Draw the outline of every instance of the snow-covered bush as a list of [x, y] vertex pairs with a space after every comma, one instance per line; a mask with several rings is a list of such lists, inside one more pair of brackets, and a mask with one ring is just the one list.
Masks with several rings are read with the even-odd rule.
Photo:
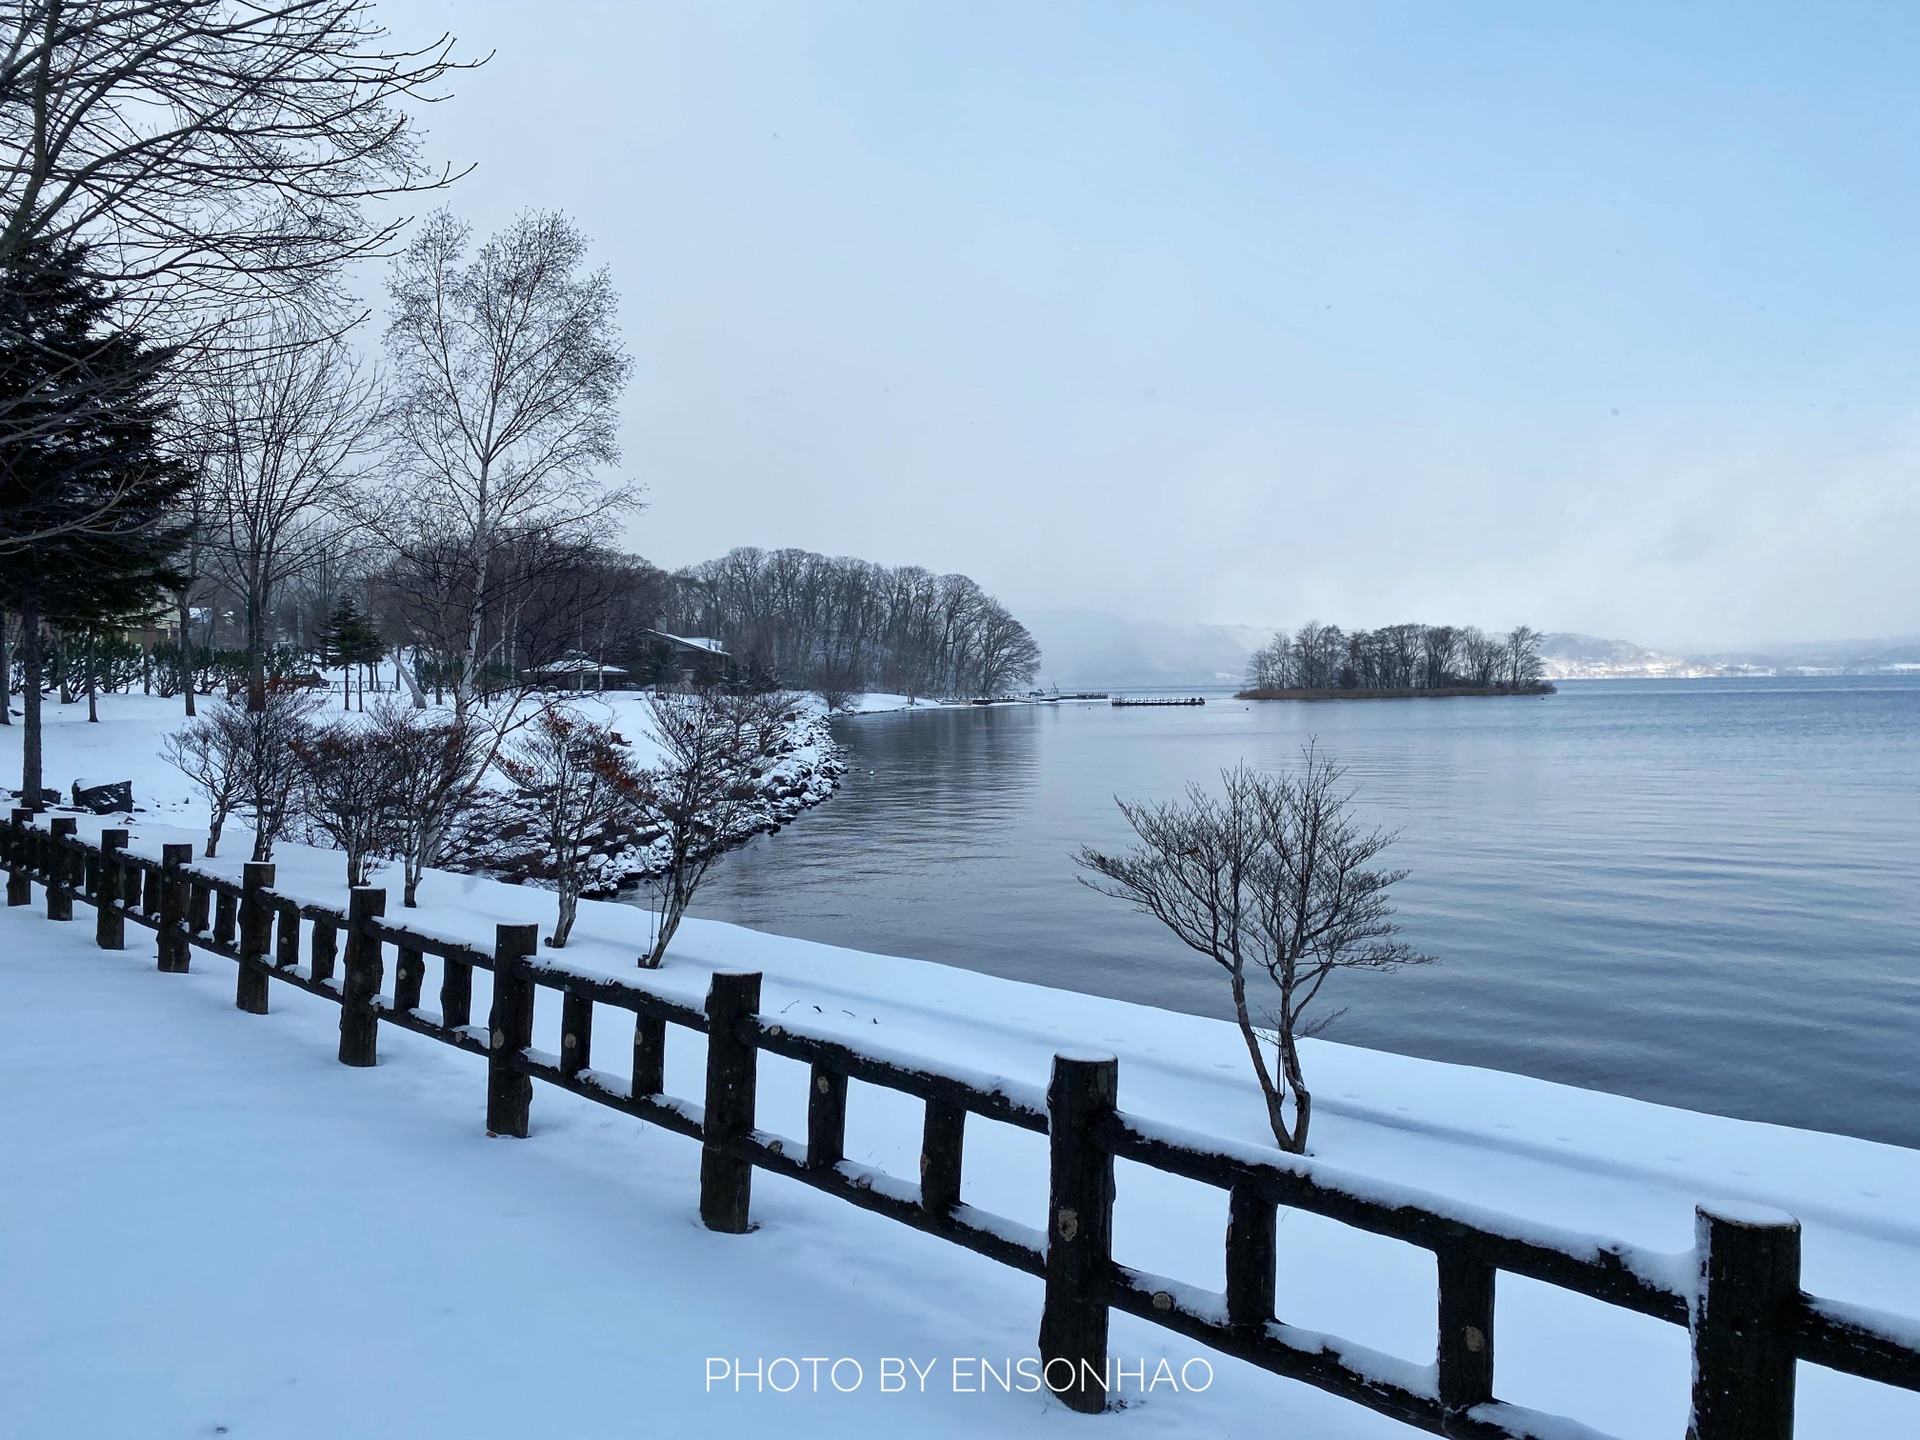
[[206, 856], [214, 857], [225, 821], [237, 810], [251, 821], [254, 833], [253, 861], [271, 860], [273, 846], [293, 816], [304, 773], [296, 749], [312, 735], [311, 717], [318, 704], [311, 696], [290, 687], [270, 687], [259, 709], [248, 709], [243, 699], [224, 700], [165, 741], [165, 756], [204, 792], [209, 802], [210, 822]]
[[391, 850], [402, 863], [404, 906], [416, 906], [419, 883], [424, 870], [438, 862], [442, 845], [453, 826], [472, 805], [487, 763], [487, 747], [480, 727], [467, 718], [435, 720], [424, 713], [389, 702], [380, 702], [371, 713], [368, 731], [387, 753], [392, 770]]
[[754, 830], [761, 795], [756, 782], [781, 753], [793, 700], [780, 693], [744, 694], [704, 689], [690, 694], [655, 694], [649, 705], [649, 725], [664, 758], [649, 772], [648, 812], [662, 834], [656, 843], [661, 862], [652, 883], [658, 899], [653, 944], [640, 964], [657, 968], [694, 895], [724, 847]]
[[304, 814], [311, 826], [345, 854], [348, 886], [365, 885], [368, 860], [376, 855], [390, 853], [396, 839], [397, 793], [395, 751], [386, 736], [350, 721], [336, 720], [296, 743], [293, 748], [302, 769]]
[[549, 852], [558, 895], [556, 927], [546, 943], [556, 948], [564, 947], [574, 922], [583, 881], [590, 869], [594, 845], [608, 829], [633, 816], [645, 801], [648, 777], [634, 766], [629, 749], [617, 741], [611, 729], [554, 708], [542, 712], [497, 759], [499, 769], [533, 805], [542, 841]]

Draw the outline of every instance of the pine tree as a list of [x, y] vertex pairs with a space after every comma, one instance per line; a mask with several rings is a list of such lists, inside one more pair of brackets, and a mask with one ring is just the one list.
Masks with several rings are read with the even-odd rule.
[[30, 246], [0, 271], [0, 605], [21, 615], [21, 658], [25, 684], [22, 803], [37, 810], [42, 805], [41, 742], [42, 624], [49, 621], [75, 627], [110, 623], [152, 607], [178, 579], [171, 564], [184, 536], [176, 513], [192, 474], [163, 449], [161, 429], [169, 410], [158, 388], [173, 353], [111, 323], [112, 296], [86, 273], [80, 247], [58, 249], [42, 243]]
[[338, 665], [349, 672], [343, 683], [343, 692], [351, 692], [351, 667], [376, 664], [387, 652], [387, 647], [372, 620], [362, 612], [350, 597], [342, 597], [330, 614], [324, 642], [324, 658], [329, 665]]

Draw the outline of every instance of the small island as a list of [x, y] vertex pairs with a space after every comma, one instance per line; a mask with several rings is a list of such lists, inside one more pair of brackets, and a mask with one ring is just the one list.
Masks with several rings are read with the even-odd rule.
[[1235, 698], [1262, 700], [1304, 700], [1361, 698], [1398, 699], [1552, 694], [1556, 688], [1542, 676], [1539, 633], [1522, 625], [1500, 636], [1475, 627], [1401, 624], [1350, 632], [1314, 621], [1291, 634], [1281, 631], [1250, 657], [1246, 686]]

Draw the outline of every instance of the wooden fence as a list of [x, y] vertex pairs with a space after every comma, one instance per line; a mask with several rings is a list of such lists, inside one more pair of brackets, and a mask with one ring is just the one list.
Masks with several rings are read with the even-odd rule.
[[[1571, 1422], [1494, 1399], [1495, 1285], [1499, 1272], [1523, 1276], [1689, 1329], [1695, 1366], [1689, 1440], [1790, 1440], [1798, 1360], [1890, 1385], [1920, 1391], [1917, 1322], [1811, 1296], [1800, 1290], [1800, 1225], [1778, 1212], [1699, 1206], [1692, 1256], [1662, 1256], [1332, 1171], [1314, 1161], [1175, 1130], [1117, 1110], [1117, 1061], [1108, 1055], [1058, 1054], [1047, 1093], [876, 1053], [759, 1014], [760, 975], [716, 972], [701, 1010], [628, 979], [578, 971], [538, 954], [536, 925], [498, 925], [492, 951], [419, 933], [386, 919], [384, 890], [355, 888], [345, 913], [278, 894], [272, 864], [247, 863], [241, 885], [194, 869], [191, 845], [165, 845], [160, 863], [126, 853], [127, 831], [109, 830], [88, 846], [65, 816], [43, 827], [18, 808], [0, 834], [9, 905], [26, 905], [39, 882], [49, 919], [71, 920], [76, 897], [93, 907], [99, 946], [124, 949], [127, 921], [157, 931], [160, 970], [186, 972], [194, 948], [237, 962], [237, 1007], [264, 1014], [271, 980], [293, 985], [341, 1005], [339, 1061], [372, 1066], [383, 1021], [486, 1058], [488, 1131], [526, 1137], [534, 1079], [701, 1141], [700, 1214], [712, 1230], [747, 1232], [753, 1170], [782, 1175], [1044, 1279], [1039, 1349], [1046, 1384], [1075, 1410], [1102, 1411], [1110, 1401], [1107, 1322], [1114, 1307], [1277, 1374], [1301, 1380], [1436, 1435], [1470, 1437], [1564, 1437]], [[1275, 1319], [1276, 1210], [1284, 1205], [1431, 1251], [1437, 1264], [1437, 1359], [1422, 1367]], [[1228, 1192], [1224, 1295], [1119, 1265], [1111, 1253], [1116, 1158], [1201, 1182]], [[969, 1115], [1050, 1137], [1049, 1229], [1044, 1233], [960, 1202], [964, 1135]], [[849, 1078], [921, 1099], [925, 1114], [918, 1182], [850, 1162], [843, 1155]], [[757, 1056], [764, 1051], [811, 1067], [804, 1144], [756, 1126]], [[667, 1026], [707, 1036], [705, 1097], [700, 1103], [662, 1093]], [[595, 1004], [635, 1015], [630, 1063], [617, 1072], [592, 1066]], [[535, 998], [542, 989], [561, 995], [561, 1054], [532, 1048]], [[473, 970], [492, 972], [493, 997], [487, 1025], [471, 1024]], [[438, 1011], [422, 1007], [425, 955], [443, 960]], [[387, 947], [395, 952], [391, 993], [384, 988]]]

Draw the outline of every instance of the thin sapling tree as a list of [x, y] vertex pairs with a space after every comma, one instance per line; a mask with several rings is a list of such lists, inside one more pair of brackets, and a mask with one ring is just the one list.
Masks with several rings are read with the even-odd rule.
[[[1352, 792], [1342, 786], [1344, 769], [1309, 745], [1298, 773], [1269, 776], [1240, 765], [1223, 772], [1221, 796], [1191, 785], [1183, 799], [1155, 804], [1118, 801], [1139, 843], [1124, 854], [1107, 854], [1085, 846], [1076, 857], [1093, 889], [1133, 904], [1165, 924], [1184, 944], [1218, 964], [1228, 976], [1236, 1021], [1260, 1086], [1272, 1132], [1281, 1150], [1304, 1154], [1313, 1109], [1297, 1042], [1325, 1028], [1339, 1013], [1309, 1016], [1327, 980], [1340, 970], [1385, 970], [1434, 960], [1399, 940], [1388, 891], [1407, 873], [1373, 864], [1394, 835], [1362, 827], [1351, 813]], [[1248, 985], [1263, 978], [1273, 987], [1253, 994]]]
[[318, 705], [312, 696], [286, 686], [269, 686], [260, 709], [245, 709], [240, 723], [241, 745], [239, 756], [239, 808], [251, 820], [254, 833], [253, 861], [271, 861], [274, 845], [286, 829], [300, 799], [305, 772], [298, 751], [312, 735], [312, 716]]
[[194, 718], [179, 731], [164, 738], [162, 745], [164, 757], [184, 774], [206, 798], [209, 808], [209, 828], [204, 853], [207, 858], [215, 858], [225, 823], [239, 802], [243, 772], [239, 758], [245, 746], [244, 709], [223, 703]]

